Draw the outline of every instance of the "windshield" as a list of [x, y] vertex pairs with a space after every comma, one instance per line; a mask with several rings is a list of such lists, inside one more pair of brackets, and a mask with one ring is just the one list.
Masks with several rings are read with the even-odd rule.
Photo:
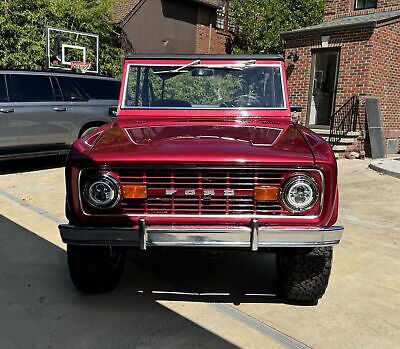
[[195, 61], [188, 65], [178, 66], [149, 66], [129, 65], [123, 107], [128, 108], [179, 108], [208, 109], [231, 108], [286, 109], [283, 89], [281, 67], [277, 65], [264, 66], [252, 64], [224, 66], [225, 67], [201, 66]]

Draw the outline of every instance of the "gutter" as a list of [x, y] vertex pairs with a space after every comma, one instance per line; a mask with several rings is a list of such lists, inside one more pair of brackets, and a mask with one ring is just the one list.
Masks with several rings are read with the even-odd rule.
[[370, 21], [372, 22], [356, 23], [351, 23], [339, 25], [323, 27], [313, 28], [312, 27], [308, 29], [307, 28], [295, 30], [294, 31], [284, 32], [280, 34], [281, 38], [283, 39], [291, 37], [295, 37], [299, 35], [310, 35], [318, 33], [318, 34], [322, 34], [334, 32], [340, 30], [340, 31], [349, 29], [372, 28], [376, 28], [379, 22], [376, 21]]
[[300, 34], [306, 35], [309, 34], [311, 35], [316, 33], [321, 34], [329, 33], [340, 30], [354, 29], [367, 28], [374, 28], [378, 27], [396, 22], [400, 20], [400, 15], [398, 12], [394, 15], [390, 16], [386, 18], [376, 19], [375, 20], [371, 19], [367, 21], [356, 23], [348, 23], [335, 25], [315, 27], [308, 27], [291, 31], [281, 33], [280, 35], [282, 39], [290, 37], [294, 37]]

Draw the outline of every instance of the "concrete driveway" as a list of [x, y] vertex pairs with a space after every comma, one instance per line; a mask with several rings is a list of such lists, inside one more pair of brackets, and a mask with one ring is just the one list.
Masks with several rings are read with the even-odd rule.
[[122, 282], [112, 294], [92, 296], [83, 295], [76, 291], [70, 282], [66, 265], [65, 247], [60, 240], [56, 224], [64, 221], [64, 183], [62, 166], [62, 159], [45, 159], [38, 167], [36, 162], [5, 164], [0, 179], [0, 348], [188, 348], [192, 346], [206, 348], [396, 348], [400, 342], [400, 257], [400, 227], [399, 223], [400, 199], [400, 180], [378, 174], [368, 169], [368, 161], [339, 161], [341, 198], [340, 221], [346, 228], [344, 239], [336, 249], [331, 279], [326, 295], [317, 306], [307, 307], [284, 304], [276, 295], [275, 255], [233, 252], [223, 255], [212, 255], [196, 252], [131, 253]]

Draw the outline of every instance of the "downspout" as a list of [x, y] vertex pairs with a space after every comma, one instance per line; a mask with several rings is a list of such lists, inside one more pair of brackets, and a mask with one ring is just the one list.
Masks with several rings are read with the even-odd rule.
[[209, 35], [208, 50], [208, 54], [210, 54], [211, 48], [211, 43], [212, 27], [212, 16], [213, 14], [211, 10], [210, 13], [210, 18], [209, 31]]

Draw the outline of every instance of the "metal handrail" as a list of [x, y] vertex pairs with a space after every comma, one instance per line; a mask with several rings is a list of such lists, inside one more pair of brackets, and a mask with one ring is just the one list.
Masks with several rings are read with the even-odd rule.
[[354, 95], [344, 104], [331, 116], [330, 123], [329, 143], [333, 145], [337, 143], [345, 136], [350, 132], [354, 132], [360, 129], [359, 114], [359, 99], [358, 95]]

